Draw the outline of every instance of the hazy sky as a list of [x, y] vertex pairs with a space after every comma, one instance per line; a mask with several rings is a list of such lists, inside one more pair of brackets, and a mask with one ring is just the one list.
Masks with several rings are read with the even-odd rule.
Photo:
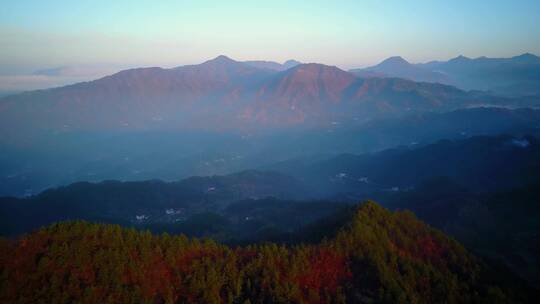
[[468, 56], [508, 57], [526, 52], [540, 54], [540, 0], [522, 1], [495, 1], [420, 0], [288, 1], [119, 1], [53, 1], [0, 0], [0, 74], [4, 75], [41, 68], [76, 65], [125, 66], [174, 66], [189, 63], [198, 63], [223, 53], [237, 60], [262, 59], [281, 61], [292, 58], [305, 62], [316, 62], [337, 65], [343, 68], [359, 67], [374, 64], [389, 56], [400, 55], [412, 62], [421, 62], [436, 59], [448, 59], [460, 54]]

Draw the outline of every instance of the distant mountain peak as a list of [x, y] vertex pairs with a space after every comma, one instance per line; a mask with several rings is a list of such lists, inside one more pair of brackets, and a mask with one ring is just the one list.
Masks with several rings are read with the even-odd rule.
[[527, 52], [522, 54], [514, 57], [518, 58], [522, 57], [525, 58], [539, 58], [539, 57], [531, 53]]
[[286, 61], [282, 64], [277, 62], [272, 61], [256, 60], [246, 61], [242, 62], [253, 67], [271, 70], [278, 71], [282, 71], [287, 70], [300, 64], [301, 64], [301, 62], [291, 59]]
[[393, 56], [384, 60], [372, 68], [379, 69], [392, 69], [399, 68], [397, 69], [409, 68], [412, 66], [411, 64], [400, 56]]
[[292, 59], [288, 60], [283, 63], [283, 67], [286, 69], [288, 69], [298, 65], [302, 64], [302, 63], [296, 60], [295, 60]]
[[321, 73], [327, 71], [335, 71], [341, 73], [348, 73], [342, 70], [335, 66], [331, 66], [317, 63], [304, 63], [296, 65], [293, 69], [292, 69], [294, 73], [305, 72], [317, 73]]
[[472, 60], [471, 58], [461, 55], [458, 56], [454, 58], [449, 60], [448, 62], [464, 62]]
[[[293, 109], [291, 121], [298, 119], [303, 121], [305, 118], [304, 114], [309, 112], [316, 113], [318, 108], [315, 104], [321, 105], [326, 102], [338, 102], [341, 100], [343, 91], [352, 83], [356, 80], [355, 76], [334, 66], [330, 66], [316, 63], [307, 63], [298, 65], [278, 74], [261, 89], [262, 99], [277, 98], [281, 104], [287, 104], [287, 108]], [[284, 119], [283, 116], [279, 119]]]
[[324, 67], [325, 65], [317, 63], [301, 63], [303, 64], [299, 64], [296, 68], [296, 69], [305, 68], [309, 68]]
[[283, 63], [284, 65], [289, 64], [300, 64], [302, 63], [298, 61], [293, 59], [290, 59], [288, 60]]
[[420, 66], [421, 65], [412, 64], [400, 56], [392, 56], [374, 66], [363, 69], [355, 69], [350, 71], [362, 78], [382, 78], [391, 77], [408, 79], [410, 80], [424, 82], [430, 82], [447, 83], [447, 80], [445, 76], [439, 72], [431, 71]]
[[224, 55], [220, 55], [215, 58], [207, 61], [203, 63], [216, 63], [220, 64], [229, 63], [238, 63], [238, 62]]
[[215, 58], [213, 59], [216, 60], [232, 60], [232, 59], [225, 55], [220, 55]]
[[380, 64], [410, 64], [410, 63], [400, 56], [393, 56], [391, 57], [390, 57], [381, 62]]
[[527, 53], [529, 52], [516, 56], [512, 57], [511, 59], [515, 61], [523, 62], [528, 63], [540, 63], [540, 57], [537, 56], [531, 53]]

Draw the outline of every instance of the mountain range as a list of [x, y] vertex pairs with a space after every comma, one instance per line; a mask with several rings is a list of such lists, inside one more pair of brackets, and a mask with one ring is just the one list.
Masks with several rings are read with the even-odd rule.
[[428, 82], [450, 84], [450, 81], [447, 75], [439, 72], [424, 68], [418, 66], [410, 63], [401, 57], [399, 56], [394, 56], [389, 58], [374, 66], [362, 69], [356, 69], [348, 70], [352, 73], [363, 78], [378, 77], [382, 78], [387, 77], [394, 77], [407, 79], [422, 82]]
[[[298, 200], [325, 200], [334, 201], [335, 208], [320, 203], [315, 211], [302, 210], [304, 224], [308, 218], [325, 215], [341, 206], [335, 202], [352, 202], [368, 198], [375, 198], [391, 206], [399, 206], [392, 197], [414, 193], [427, 194], [441, 187], [424, 188], [426, 183], [443, 176], [448, 183], [463, 186], [473, 193], [487, 193], [512, 189], [540, 183], [540, 145], [539, 140], [533, 137], [497, 136], [476, 136], [458, 140], [442, 140], [432, 144], [400, 147], [362, 155], [346, 154], [318, 159], [298, 158], [266, 166], [265, 170], [249, 170], [222, 176], [192, 177], [173, 182], [154, 180], [127, 182], [107, 181], [93, 183], [84, 182], [48, 189], [36, 195], [25, 198], [0, 198], [0, 234], [17, 234], [63, 219], [74, 219], [97, 220], [116, 223], [142, 225], [161, 223], [162, 230], [171, 231], [177, 225], [176, 218], [188, 219], [194, 215], [207, 212], [216, 213], [234, 222], [234, 218], [264, 218], [274, 225], [283, 222], [277, 217], [269, 219], [270, 209], [298, 204]], [[435, 225], [444, 227], [444, 222], [427, 217], [428, 221]], [[165, 215], [167, 209], [182, 210], [181, 214]], [[429, 209], [427, 205], [421, 209], [409, 205], [410, 209], [419, 209], [420, 216]], [[144, 220], [135, 221], [137, 215], [145, 215]], [[422, 197], [416, 197], [410, 201], [423, 202]], [[282, 229], [286, 230], [287, 225], [278, 225]], [[274, 199], [286, 200], [282, 204]]]
[[295, 177], [317, 189], [324, 189], [329, 192], [356, 194], [356, 198], [364, 198], [363, 195], [373, 195], [373, 192], [405, 192], [420, 186], [424, 181], [441, 176], [480, 192], [508, 189], [540, 182], [537, 172], [540, 167], [540, 146], [537, 137], [519, 137], [501, 135], [497, 136], [475, 136], [457, 140], [442, 140], [425, 145], [414, 144], [406, 146], [397, 147], [378, 152], [358, 155], [352, 154], [343, 154], [325, 159], [313, 161], [300, 159], [293, 159], [272, 165], [268, 169]]
[[[86, 302], [317, 303], [528, 303], [540, 285], [538, 233], [540, 229], [538, 204], [540, 177], [540, 103], [537, 93], [539, 57], [526, 54], [505, 59], [459, 57], [445, 62], [411, 64], [396, 55], [371, 68], [351, 70], [315, 63], [255, 61], [237, 61], [223, 56], [198, 64], [165, 69], [156, 67], [125, 70], [103, 78], [67, 86], [12, 95], [0, 100], [0, 302], [50, 301]], [[41, 71], [45, 75], [71, 72], [64, 68]], [[407, 208], [438, 231], [417, 220], [411, 212], [399, 210]], [[368, 200], [374, 199], [397, 212], [391, 212]], [[93, 224], [72, 220], [86, 220], [105, 224]]]
[[[127, 70], [93, 81], [45, 90], [33, 91], [2, 98], [0, 102], [0, 138], [4, 143], [13, 140], [31, 140], [36, 137], [65, 132], [108, 130], [244, 130], [248, 126], [251, 130], [297, 126], [310, 127], [326, 126], [334, 122], [363, 121], [379, 117], [389, 117], [418, 112], [451, 110], [462, 107], [486, 104], [511, 105], [520, 105], [526, 102], [534, 104], [539, 100], [525, 100], [503, 98], [477, 92], [466, 92], [451, 86], [433, 83], [421, 83], [395, 78], [361, 78], [335, 67], [312, 63], [306, 64], [289, 63], [293, 67], [281, 71], [257, 67], [257, 64], [235, 61], [223, 55], [201, 64], [184, 66], [170, 69], [154, 68], [143, 68]], [[392, 59], [385, 65], [403, 64], [403, 60]]]
[[452, 85], [464, 90], [477, 90], [488, 91], [494, 94], [505, 96], [517, 96], [536, 95], [540, 94], [540, 57], [529, 53], [509, 58], [496, 58], [480, 57], [472, 59], [461, 55], [447, 61], [435, 61], [418, 64], [411, 64], [399, 56], [391, 57], [372, 67], [349, 70], [359, 77], [397, 77], [417, 81]]
[[301, 64], [301, 62], [291, 59], [286, 61], [282, 64], [277, 62], [271, 61], [256, 60], [250, 61], [245, 61], [243, 62], [247, 64], [254, 67], [278, 71], [283, 71], [293, 67], [297, 65]]

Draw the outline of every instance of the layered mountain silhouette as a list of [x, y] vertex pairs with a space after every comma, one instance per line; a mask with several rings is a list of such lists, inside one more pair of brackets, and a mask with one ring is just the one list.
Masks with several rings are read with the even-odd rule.
[[507, 58], [496, 58], [480, 57], [473, 59], [461, 55], [447, 61], [435, 61], [419, 64], [412, 64], [400, 57], [390, 57], [379, 64], [368, 68], [349, 70], [359, 77], [397, 77], [417, 81], [449, 84], [465, 90], [482, 90], [505, 96], [517, 96], [536, 95], [540, 94], [540, 57], [529, 53]]
[[3, 98], [0, 102], [1, 138], [19, 138], [69, 131], [108, 130], [202, 129], [209, 130], [242, 129], [246, 126], [281, 127], [295, 125], [326, 125], [334, 121], [358, 119], [368, 119], [418, 111], [438, 111], [485, 103], [512, 103], [513, 101], [459, 90], [453, 87], [439, 84], [419, 83], [408, 80], [389, 78], [373, 78], [363, 79], [336, 67], [312, 63], [298, 65], [283, 71], [255, 67], [247, 63], [235, 61], [225, 56], [220, 56], [201, 64], [184, 66], [170, 69], [154, 68], [143, 68], [127, 70], [96, 80], [53, 89], [28, 92]]
[[271, 61], [257, 60], [249, 61], [245, 61], [243, 62], [247, 64], [254, 67], [278, 71], [283, 71], [293, 67], [297, 65], [301, 64], [301, 62], [291, 59], [286, 61], [282, 64], [277, 62]]
[[310, 154], [334, 155], [344, 153], [363, 154], [399, 146], [421, 146], [443, 139], [464, 139], [470, 136], [508, 134], [518, 136], [539, 134], [540, 110], [522, 109], [513, 110], [492, 107], [465, 109], [441, 113], [417, 113], [398, 118], [388, 118], [356, 124], [330, 124], [326, 128], [309, 130], [292, 130], [251, 136], [247, 135], [213, 132], [169, 132], [165, 131], [147, 132], [66, 132], [39, 138], [22, 146], [2, 146], [0, 157], [0, 195], [14, 195], [21, 196], [39, 192], [46, 188], [81, 181], [98, 181], [107, 179], [130, 180], [154, 179], [175, 180], [195, 175], [221, 175], [243, 170], [265, 166]]
[[508, 58], [493, 58], [481, 57], [472, 59], [462, 56], [457, 57], [446, 62], [434, 62], [424, 65], [429, 69], [443, 72], [449, 76], [454, 84], [465, 89], [473, 89], [488, 90], [507, 95], [529, 95], [540, 94], [540, 57], [528, 53], [521, 55]]
[[114, 222], [133, 220], [136, 214], [159, 215], [169, 208], [183, 208], [191, 213], [212, 211], [217, 212], [234, 201], [257, 198], [274, 197], [282, 199], [320, 199], [347, 194], [355, 199], [391, 194], [404, 194], [420, 187], [427, 181], [442, 176], [455, 183], [466, 186], [471, 190], [481, 192], [500, 191], [540, 183], [540, 141], [534, 137], [496, 136], [478, 136], [459, 140], [443, 140], [424, 146], [401, 147], [368, 154], [342, 154], [334, 157], [311, 160], [307, 158], [293, 159], [272, 165], [264, 171], [250, 170], [222, 176], [192, 177], [175, 182], [152, 180], [131, 182], [108, 181], [97, 183], [79, 182], [68, 186], [49, 189], [29, 198], [0, 198], [0, 233], [20, 233], [56, 221], [69, 218], [88, 219], [107, 219]]
[[[50, 189], [28, 199], [20, 199], [0, 197], [0, 217], [3, 221], [0, 225], [0, 235], [13, 235], [28, 231], [53, 222], [73, 218], [121, 223], [149, 224], [165, 222], [171, 224], [169, 228], [174, 226], [174, 217], [184, 218], [203, 212], [222, 212], [225, 207], [237, 201], [270, 197], [288, 199], [308, 198], [310, 192], [307, 185], [292, 177], [275, 172], [248, 170], [223, 176], [191, 177], [175, 182], [166, 182], [155, 180], [133, 182], [105, 181], [99, 183], [79, 182], [67, 186]], [[136, 215], [145, 215], [152, 218], [144, 220], [136, 220]], [[164, 212], [171, 209], [174, 211]]]
[[386, 191], [406, 191], [417, 186], [425, 180], [439, 176], [445, 176], [475, 189], [490, 190], [497, 190], [525, 185], [533, 181], [538, 182], [538, 176], [534, 173], [538, 169], [540, 157], [540, 148], [538, 140], [534, 137], [518, 137], [502, 136], [479, 136], [458, 140], [442, 140], [435, 143], [419, 147], [415, 144], [407, 147], [400, 147], [375, 153], [358, 155], [345, 154], [310, 164], [306, 166], [301, 162], [289, 161], [271, 169], [286, 173], [305, 181], [310, 180], [321, 185], [319, 188], [330, 189], [346, 192], [371, 190], [376, 189]]
[[354, 69], [349, 71], [360, 77], [395, 77], [424, 82], [432, 82], [448, 84], [451, 82], [445, 74], [420, 67], [410, 63], [398, 55], [387, 59], [375, 66], [364, 69]]

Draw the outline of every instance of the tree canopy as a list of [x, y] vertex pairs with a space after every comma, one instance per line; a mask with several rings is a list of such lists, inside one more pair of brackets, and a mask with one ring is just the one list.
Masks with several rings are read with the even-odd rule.
[[279, 245], [271, 243], [234, 247], [225, 246], [208, 239], [189, 239], [182, 235], [154, 235], [147, 231], [139, 231], [118, 226], [77, 221], [56, 223], [13, 241], [4, 239], [0, 243], [0, 303], [284, 303], [526, 303], [528, 294], [518, 287], [503, 283], [489, 266], [471, 254], [454, 240], [417, 220], [412, 213], [405, 211], [391, 212], [370, 201], [354, 208], [351, 220], [333, 235], [316, 244]]

